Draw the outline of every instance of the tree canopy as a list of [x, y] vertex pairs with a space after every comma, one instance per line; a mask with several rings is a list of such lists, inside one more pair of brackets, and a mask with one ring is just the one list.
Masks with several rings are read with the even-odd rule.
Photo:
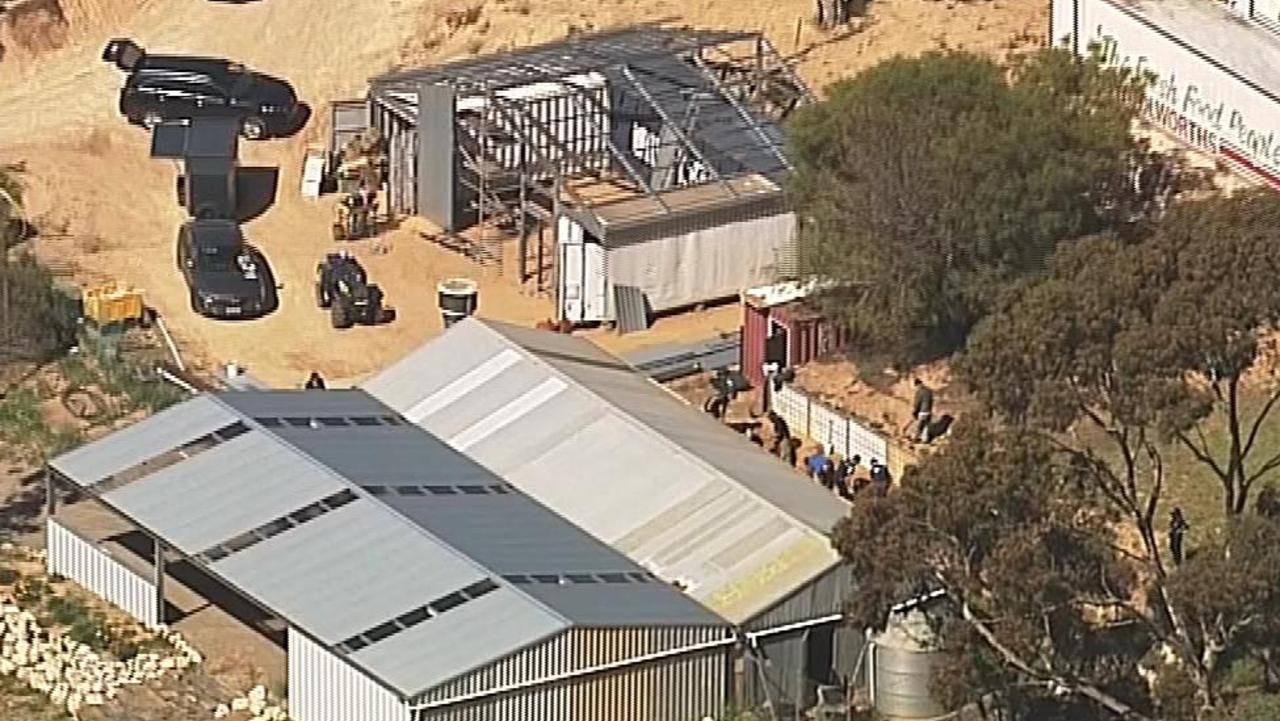
[[28, 254], [12, 250], [10, 246], [24, 239], [28, 231], [27, 220], [21, 215], [22, 187], [17, 171], [11, 167], [0, 168], [0, 252], [4, 253], [0, 261], [0, 361], [47, 361], [59, 355], [74, 343], [76, 328], [69, 298], [54, 287], [51, 275]]
[[1043, 50], [1005, 68], [981, 56], [960, 52], [933, 52], [917, 58], [896, 58], [835, 85], [828, 100], [797, 112], [788, 128], [796, 165], [791, 189], [801, 224], [801, 260], [806, 271], [838, 283], [818, 301], [826, 312], [844, 321], [858, 337], [901, 362], [958, 349], [972, 325], [986, 313], [1007, 282], [1041, 272], [1059, 242], [1131, 221], [1151, 196], [1135, 191], [1134, 170], [1151, 164], [1152, 156], [1129, 133], [1143, 79], [1125, 70], [1108, 68], [1062, 50]]
[[[1280, 384], [1267, 375], [1266, 351], [1280, 329], [1280, 197], [1266, 191], [1180, 204], [1134, 239], [1103, 235], [1074, 242], [1056, 255], [1046, 277], [1012, 285], [975, 329], [955, 369], [1002, 430], [974, 430], [906, 476], [902, 493], [890, 502], [863, 507], [839, 529], [839, 545], [874, 592], [866, 600], [879, 613], [908, 580], [938, 582], [967, 614], [952, 643], [964, 638], [971, 648], [958, 667], [969, 684], [1030, 703], [1088, 701], [1122, 716], [1136, 714], [1172, 721], [1218, 721], [1235, 713], [1232, 668], [1246, 661], [1263, 663], [1270, 683], [1280, 682], [1273, 656], [1280, 634], [1280, 497], [1271, 481], [1280, 480], [1280, 450], [1259, 446], [1258, 439], [1280, 403]], [[1171, 510], [1169, 465], [1175, 450], [1203, 466], [1215, 483], [1221, 536], [1204, 535], [1184, 561], [1173, 556], [1162, 523]], [[1148, 663], [1154, 678], [1140, 685], [1124, 670], [1161, 653], [1173, 661]], [[887, 540], [894, 557], [878, 560], [859, 550], [873, 538]], [[878, 620], [864, 608], [862, 620]]]

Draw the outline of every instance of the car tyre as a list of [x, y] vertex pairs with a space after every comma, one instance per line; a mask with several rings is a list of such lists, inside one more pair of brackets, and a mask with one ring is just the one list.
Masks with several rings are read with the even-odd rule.
[[322, 284], [318, 283], [316, 285], [316, 296], [318, 306], [323, 309], [327, 309], [331, 307], [332, 303], [332, 299], [325, 290]]
[[199, 297], [194, 289], [189, 291], [189, 298], [191, 310], [198, 315], [203, 315], [203, 313]]
[[332, 304], [331, 309], [331, 319], [332, 327], [336, 329], [344, 329], [349, 328], [353, 325], [353, 321], [345, 306], [345, 303], [339, 301]]
[[164, 118], [160, 112], [156, 110], [149, 110], [144, 113], [141, 118], [141, 125], [149, 131], [152, 130], [163, 122]]
[[241, 134], [245, 139], [252, 140], [256, 140], [264, 138], [266, 134], [266, 126], [262, 119], [255, 117], [248, 117], [243, 120], [241, 126]]

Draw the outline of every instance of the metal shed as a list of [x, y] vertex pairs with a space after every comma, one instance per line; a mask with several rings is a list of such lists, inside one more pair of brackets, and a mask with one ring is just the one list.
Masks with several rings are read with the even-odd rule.
[[[391, 211], [422, 215], [453, 236], [474, 226], [471, 248], [482, 262], [501, 262], [503, 235], [519, 239], [519, 280], [536, 275], [542, 288], [544, 263], [550, 261], [557, 276], [594, 275], [605, 279], [602, 247], [662, 240], [672, 245], [716, 244], [708, 228], [732, 227], [723, 234], [768, 239], [769, 253], [744, 246], [697, 260], [718, 265], [719, 282], [682, 295], [662, 294], [662, 276], [657, 286], [638, 286], [653, 310], [732, 295], [757, 280], [790, 245], [794, 225], [776, 184], [791, 168], [778, 122], [814, 97], [761, 34], [642, 26], [568, 39], [517, 51], [385, 75], [371, 81], [372, 124], [388, 142], [390, 175], [388, 192]], [[561, 317], [574, 321], [614, 320], [613, 312], [608, 288], [574, 287], [562, 282], [555, 285]], [[670, 269], [649, 260], [648, 273], [663, 276]], [[547, 229], [554, 241], [545, 249]]]
[[[152, 624], [162, 621], [165, 555], [181, 556], [229, 590], [287, 622], [290, 715], [299, 721], [376, 721], [577, 719], [607, 721], [694, 721], [724, 710], [731, 628], [714, 614], [361, 391], [241, 391], [199, 397], [49, 462], [50, 506], [55, 511], [58, 488], [81, 492], [148, 534], [156, 546], [157, 572], [149, 582], [101, 555], [51, 512], [49, 565]], [[138, 600], [139, 583], [153, 596]]]
[[720, 423], [697, 411], [623, 362], [582, 339], [472, 318], [460, 323], [365, 383], [364, 388], [410, 421], [425, 428], [529, 495], [728, 620], [751, 641], [742, 649], [734, 671], [739, 703], [809, 706], [815, 684], [846, 680], [854, 674], [863, 641], [861, 632], [841, 626], [842, 611], [851, 589], [849, 573], [832, 547], [827, 533], [847, 511], [846, 502], [803, 478]]
[[850, 335], [845, 328], [829, 319], [806, 299], [818, 288], [818, 282], [811, 281], [789, 281], [746, 289], [741, 296], [743, 315], [739, 363], [742, 373], [757, 387], [766, 381], [765, 364], [774, 364], [779, 369], [799, 366], [831, 353], [835, 353], [847, 347]]

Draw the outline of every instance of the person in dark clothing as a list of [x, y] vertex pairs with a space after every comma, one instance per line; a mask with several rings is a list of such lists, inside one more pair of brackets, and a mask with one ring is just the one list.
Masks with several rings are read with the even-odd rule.
[[[791, 437], [789, 427], [785, 420], [774, 411], [770, 410], [767, 415], [767, 417], [771, 424], [773, 433], [773, 444], [770, 449], [771, 453], [778, 454], [786, 449], [784, 448], [790, 445]], [[792, 453], [792, 465], [794, 465], [794, 450]]]
[[313, 371], [308, 378], [304, 386], [305, 389], [312, 390], [318, 389], [322, 390], [326, 388], [325, 382], [318, 372]]
[[913, 423], [911, 433], [913, 439], [926, 444], [929, 440], [929, 434], [932, 422], [932, 413], [934, 397], [933, 391], [918, 378], [914, 379], [915, 393], [912, 411]]
[[782, 459], [790, 466], [795, 468], [797, 460], [797, 449], [799, 441], [788, 436], [783, 444], [782, 453]]
[[877, 497], [882, 497], [886, 496], [891, 482], [888, 467], [873, 458], [870, 463], [870, 478], [873, 491]]
[[1185, 557], [1185, 536], [1190, 527], [1184, 516], [1180, 507], [1176, 507], [1171, 511], [1169, 530], [1169, 542], [1170, 552], [1175, 565], [1181, 565]]
[[839, 495], [846, 499], [852, 499], [852, 490], [850, 482], [856, 472], [857, 467], [861, 462], [861, 457], [856, 454], [851, 457], [842, 458], [836, 469], [834, 482], [835, 488]]

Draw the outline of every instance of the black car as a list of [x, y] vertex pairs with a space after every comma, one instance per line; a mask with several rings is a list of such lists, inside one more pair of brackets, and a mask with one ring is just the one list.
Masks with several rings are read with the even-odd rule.
[[259, 317], [269, 311], [268, 302], [270, 290], [262, 257], [245, 244], [240, 228], [233, 220], [200, 220], [187, 221], [180, 229], [177, 241], [177, 260], [189, 289], [191, 308], [195, 313], [218, 318]]
[[240, 64], [226, 59], [148, 54], [129, 39], [114, 39], [105, 46], [102, 57], [128, 73], [128, 78], [120, 94], [119, 109], [129, 121], [150, 129], [167, 120], [187, 120], [199, 117], [231, 117], [239, 120], [242, 135], [250, 140], [286, 134], [295, 129], [300, 110], [295, 91], [283, 80], [252, 71]]

